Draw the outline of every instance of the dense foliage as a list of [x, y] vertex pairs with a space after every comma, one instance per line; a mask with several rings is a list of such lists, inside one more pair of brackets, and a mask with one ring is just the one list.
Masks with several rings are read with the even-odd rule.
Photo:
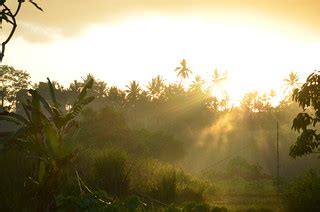
[[309, 75], [306, 81], [301, 88], [294, 91], [293, 98], [299, 105], [303, 110], [303, 112], [299, 113], [293, 121], [293, 125], [292, 128], [299, 132], [301, 131], [300, 135], [298, 136], [296, 144], [291, 148], [290, 155], [293, 157], [301, 156], [306, 154], [315, 153], [319, 153], [320, 135], [317, 131], [316, 126], [320, 119], [320, 72], [316, 71]]
[[[228, 96], [217, 98], [212, 95], [212, 90], [219, 89], [219, 80], [225, 80], [227, 76], [214, 70], [211, 87], [197, 75], [188, 88], [180, 82], [167, 84], [161, 76], [154, 77], [145, 88], [136, 81], [132, 81], [125, 89], [111, 86], [91, 75], [84, 77], [83, 82], [76, 80], [66, 87], [56, 82], [40, 82], [34, 85], [29, 84], [29, 74], [15, 70], [11, 67], [3, 66], [1, 70], [6, 70], [1, 86], [12, 89], [10, 98], [8, 91], [0, 94], [4, 100], [1, 109], [1, 118], [7, 122], [0, 122], [1, 151], [0, 162], [3, 169], [0, 175], [1, 184], [0, 188], [1, 210], [59, 210], [64, 211], [87, 210], [138, 210], [142, 211], [166, 209], [170, 211], [226, 211], [225, 205], [232, 210], [244, 210], [259, 211], [281, 208], [275, 183], [276, 123], [280, 126], [279, 130], [281, 169], [281, 191], [295, 193], [299, 190], [287, 190], [287, 178], [319, 165], [319, 160], [310, 157], [293, 161], [288, 157], [290, 147], [297, 135], [289, 129], [294, 114], [298, 113], [298, 106], [286, 97], [278, 106], [273, 106], [274, 92], [266, 93], [251, 92], [245, 95], [239, 106], [233, 106], [228, 103]], [[292, 88], [297, 86], [295, 77], [289, 77], [288, 85]], [[189, 69], [185, 60], [177, 70], [179, 75], [182, 70]], [[15, 85], [20, 81], [27, 83], [22, 86]], [[310, 190], [312, 199], [315, 190]], [[11, 125], [8, 121], [13, 122], [18, 125]]]

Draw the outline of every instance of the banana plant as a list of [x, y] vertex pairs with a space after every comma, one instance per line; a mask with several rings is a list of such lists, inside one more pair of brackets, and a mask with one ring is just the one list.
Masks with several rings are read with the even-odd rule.
[[30, 89], [31, 100], [22, 104], [25, 113], [25, 117], [15, 113], [6, 113], [0, 115], [0, 120], [8, 121], [17, 125], [19, 128], [0, 141], [0, 149], [4, 150], [14, 144], [27, 153], [29, 157], [34, 159], [34, 169], [30, 180], [36, 184], [44, 192], [40, 192], [45, 195], [51, 200], [57, 193], [57, 185], [59, 182], [59, 177], [65, 165], [73, 161], [76, 155], [77, 149], [77, 135], [79, 131], [79, 125], [76, 119], [77, 115], [80, 113], [84, 106], [95, 100], [92, 96], [87, 97], [87, 90], [92, 88], [93, 84], [93, 80], [89, 80], [82, 90], [69, 111], [64, 113], [55, 96], [54, 87], [49, 78], [47, 78], [51, 99], [51, 103], [41, 96], [36, 90]]

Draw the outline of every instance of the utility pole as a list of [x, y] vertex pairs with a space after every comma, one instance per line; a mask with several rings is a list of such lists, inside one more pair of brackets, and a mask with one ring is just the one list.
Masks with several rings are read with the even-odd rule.
[[279, 124], [277, 120], [277, 133], [276, 137], [277, 143], [277, 188], [279, 194], [280, 191], [280, 171], [279, 156]]

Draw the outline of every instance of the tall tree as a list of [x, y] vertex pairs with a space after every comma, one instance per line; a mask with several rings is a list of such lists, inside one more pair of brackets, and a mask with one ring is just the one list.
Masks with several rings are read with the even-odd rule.
[[181, 82], [184, 78], [185, 79], [189, 78], [189, 75], [193, 73], [192, 72], [188, 66], [187, 67], [187, 62], [184, 58], [180, 63], [180, 66], [175, 69], [175, 72], [177, 72], [177, 77], [181, 77]]
[[132, 105], [135, 105], [138, 99], [141, 92], [142, 91], [140, 86], [138, 82], [134, 80], [135, 81], [131, 81], [129, 85], [125, 86], [127, 87], [126, 93], [127, 93], [126, 99], [127, 97], [128, 102]]
[[202, 76], [198, 75], [196, 76], [195, 77], [195, 78], [189, 88], [190, 91], [193, 92], [199, 93], [203, 91], [203, 87], [205, 82], [204, 81], [201, 77]]
[[1, 66], [0, 67], [0, 88], [2, 96], [1, 99], [1, 105], [3, 109], [6, 108], [6, 110], [14, 110], [16, 107], [17, 100], [16, 96], [19, 91], [28, 89], [30, 86], [30, 77], [28, 73], [24, 71], [18, 70], [16, 70], [12, 67], [4, 65], [3, 65]]
[[285, 90], [289, 90], [288, 89], [292, 91], [293, 90], [299, 86], [299, 78], [297, 73], [295, 72], [290, 72], [288, 76], [288, 77], [283, 80], [285, 84]]
[[223, 81], [227, 80], [228, 76], [227, 72], [220, 73], [217, 68], [213, 71], [212, 80], [213, 85], [215, 85], [220, 86], [222, 82], [225, 82]]
[[295, 72], [290, 72], [287, 77], [288, 78], [283, 79], [284, 83], [284, 96], [285, 94], [284, 101], [287, 102], [289, 104], [293, 103], [292, 102], [292, 96], [293, 92], [297, 87], [298, 89], [300, 85], [299, 81], [299, 77], [297, 73]]
[[[227, 72], [221, 73], [219, 72], [217, 68], [213, 71], [212, 78], [212, 85], [211, 90], [212, 88], [212, 94], [215, 94], [218, 98], [222, 98], [223, 94], [226, 91], [223, 91], [222, 84], [224, 82], [227, 80], [228, 76]], [[217, 88], [217, 90], [215, 93], [214, 88]]]
[[[257, 108], [258, 97], [258, 93], [257, 91], [254, 91], [246, 93], [241, 102], [241, 107], [244, 111], [249, 112], [255, 112], [257, 111], [259, 107]], [[260, 104], [261, 105], [259, 102], [258, 105]]]
[[148, 92], [151, 99], [159, 99], [163, 92], [165, 88], [165, 86], [163, 78], [159, 75], [157, 76], [151, 80], [147, 86]]

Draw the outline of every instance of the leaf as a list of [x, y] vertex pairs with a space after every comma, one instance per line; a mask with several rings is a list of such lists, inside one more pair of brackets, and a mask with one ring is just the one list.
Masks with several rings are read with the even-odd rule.
[[59, 108], [59, 105], [56, 99], [55, 93], [54, 89], [55, 91], [55, 89], [49, 78], [47, 78], [48, 82], [49, 89], [51, 98], [53, 102], [55, 107], [58, 108]]
[[64, 142], [62, 144], [62, 152], [63, 152], [61, 156], [63, 157], [67, 157], [74, 153], [76, 150], [77, 145], [78, 141], [78, 135], [81, 129], [77, 128], [72, 132], [68, 133], [68, 135], [64, 138]]
[[35, 6], [35, 7], [43, 12], [43, 9], [39, 6], [37, 6], [39, 5], [32, 0], [29, 0], [29, 2]]
[[40, 113], [39, 115], [41, 107], [40, 106], [40, 99], [38, 93], [34, 90], [30, 89], [29, 92], [32, 96], [31, 107], [32, 107], [31, 114], [31, 118], [34, 125], [39, 126], [41, 124]]
[[13, 123], [20, 126], [23, 126], [23, 123], [18, 119], [14, 117], [7, 115], [1, 115], [0, 117], [0, 121], [5, 121]]
[[76, 104], [79, 100], [80, 101], [85, 97], [87, 93], [87, 89], [91, 89], [93, 85], [94, 80], [92, 79], [90, 79], [84, 87], [80, 93], [77, 100], [76, 99]]
[[39, 99], [43, 106], [50, 114], [51, 115], [53, 115], [53, 112], [51, 107], [49, 103], [36, 91], [39, 97]]
[[45, 139], [48, 149], [48, 155], [53, 158], [59, 157], [60, 145], [60, 141], [58, 133], [55, 129], [53, 125], [48, 122], [49, 123], [44, 124], [44, 133]]
[[31, 121], [30, 110], [29, 112], [28, 108], [26, 104], [22, 103], [22, 106], [27, 117], [29, 121], [30, 123]]

